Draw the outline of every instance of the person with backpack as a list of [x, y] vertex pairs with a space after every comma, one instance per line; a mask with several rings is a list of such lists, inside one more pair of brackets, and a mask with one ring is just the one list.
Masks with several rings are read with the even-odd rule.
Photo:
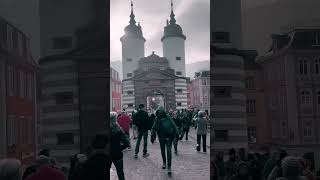
[[168, 174], [170, 177], [172, 173], [171, 169], [172, 161], [172, 155], [171, 151], [172, 147], [172, 143], [178, 134], [178, 130], [175, 124], [171, 118], [165, 112], [163, 107], [159, 107], [157, 111], [156, 112], [156, 119], [151, 131], [151, 139], [152, 143], [154, 142], [154, 138], [156, 133], [157, 133], [159, 140], [161, 152], [163, 163], [162, 169], [168, 168], [167, 169]]
[[178, 132], [177, 136], [176, 137], [173, 142], [175, 152], [174, 152], [177, 156], [178, 150], [177, 151], [178, 142], [180, 137], [178, 136], [181, 134], [182, 128], [182, 122], [180, 118], [178, 117], [177, 112], [174, 112], [173, 115], [173, 120], [176, 126], [177, 126]]
[[138, 128], [138, 136], [136, 144], [135, 153], [134, 158], [137, 158], [138, 156], [140, 144], [142, 138], [142, 136], [144, 140], [143, 147], [143, 157], [148, 157], [149, 155], [149, 153], [147, 153], [147, 142], [148, 144], [147, 138], [148, 140], [149, 118], [148, 114], [145, 110], [144, 112], [144, 105], [140, 103], [138, 112], [136, 113], [134, 117], [133, 122]]
[[188, 135], [190, 128], [191, 124], [191, 120], [188, 118], [187, 114], [183, 109], [181, 116], [183, 127], [182, 131], [183, 130], [182, 134], [180, 138], [180, 140], [182, 140], [185, 134], [185, 140], [188, 141]]

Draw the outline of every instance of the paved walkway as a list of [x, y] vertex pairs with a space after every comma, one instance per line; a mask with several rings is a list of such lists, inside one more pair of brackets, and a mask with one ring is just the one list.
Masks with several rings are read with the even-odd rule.
[[[125, 175], [127, 180], [168, 180], [166, 179], [175, 180], [205, 180], [210, 179], [210, 159], [209, 148], [207, 149], [207, 153], [197, 152], [195, 149], [196, 145], [196, 141], [195, 130], [191, 128], [189, 138], [189, 142], [184, 140], [179, 142], [178, 149], [178, 157], [173, 152], [172, 167], [173, 176], [169, 178], [166, 171], [161, 168], [162, 164], [162, 160], [160, 152], [160, 147], [157, 141], [153, 144], [149, 143], [150, 141], [150, 134], [148, 140], [148, 151], [150, 154], [150, 156], [144, 159], [141, 152], [139, 154], [138, 159], [134, 159], [134, 150], [128, 150], [124, 152], [124, 167]], [[116, 173], [114, 165], [111, 170], [111, 180], [118, 180]], [[132, 147], [135, 147], [136, 140], [131, 139]], [[209, 133], [207, 136], [207, 143], [211, 142]], [[142, 149], [143, 140], [141, 141], [141, 151]]]

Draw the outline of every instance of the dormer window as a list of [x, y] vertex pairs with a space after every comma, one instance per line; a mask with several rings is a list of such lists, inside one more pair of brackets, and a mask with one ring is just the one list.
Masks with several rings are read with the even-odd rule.
[[178, 71], [177, 73], [176, 71], [176, 75], [182, 75], [182, 72]]
[[176, 60], [181, 60], [181, 57], [176, 57]]

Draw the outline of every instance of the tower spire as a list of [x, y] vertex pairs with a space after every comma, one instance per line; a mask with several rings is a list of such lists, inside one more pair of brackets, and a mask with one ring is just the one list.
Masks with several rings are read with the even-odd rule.
[[130, 24], [136, 25], [134, 24], [136, 24], [134, 12], [133, 14], [133, 0], [131, 0], [131, 8], [130, 21], [129, 20]]
[[171, 0], [171, 13], [170, 18], [171, 16], [170, 23], [171, 24], [175, 24], [176, 23], [175, 16], [173, 9], [173, 0]]

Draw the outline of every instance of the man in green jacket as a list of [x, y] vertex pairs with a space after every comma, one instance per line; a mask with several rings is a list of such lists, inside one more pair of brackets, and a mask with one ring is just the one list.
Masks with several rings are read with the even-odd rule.
[[[157, 133], [160, 145], [161, 150], [161, 154], [163, 162], [163, 164], [162, 168], [164, 169], [167, 167], [169, 177], [172, 173], [171, 168], [172, 154], [171, 150], [172, 148], [172, 144], [174, 140], [178, 134], [178, 130], [175, 124], [170, 116], [166, 114], [166, 113], [163, 108], [164, 107], [159, 107], [157, 111], [156, 112], [156, 119], [154, 124], [151, 130], [151, 140], [153, 144], [155, 137], [156, 133]], [[166, 149], [167, 151], [167, 157], [166, 154]]]

